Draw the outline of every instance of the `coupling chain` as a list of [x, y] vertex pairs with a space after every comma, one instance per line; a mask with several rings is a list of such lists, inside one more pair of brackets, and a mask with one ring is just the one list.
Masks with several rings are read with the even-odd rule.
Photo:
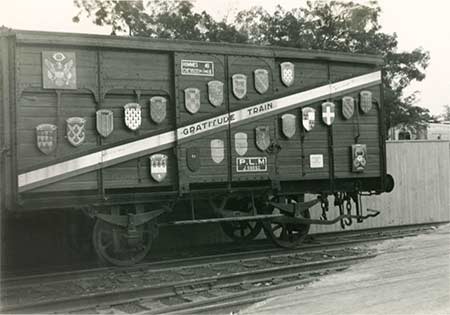
[[[351, 215], [352, 206], [351, 202], [351, 198], [347, 193], [344, 197], [345, 207], [349, 216]], [[352, 219], [350, 218], [345, 218], [345, 225], [349, 226], [352, 225]]]
[[329, 209], [329, 205], [328, 200], [325, 196], [325, 198], [322, 198], [321, 206], [322, 210], [322, 214], [320, 218], [322, 220], [327, 220], [327, 216], [326, 211], [327, 213]]

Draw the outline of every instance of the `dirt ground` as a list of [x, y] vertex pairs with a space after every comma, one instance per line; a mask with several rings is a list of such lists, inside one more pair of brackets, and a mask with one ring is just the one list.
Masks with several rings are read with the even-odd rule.
[[326, 276], [317, 281], [303, 288], [295, 287], [272, 293], [274, 296], [240, 311], [239, 314], [306, 314], [310, 315], [323, 314], [425, 314], [450, 314], [450, 224], [437, 228], [434, 232], [404, 239], [386, 241], [373, 246], [379, 253], [377, 257], [355, 265], [343, 272]]

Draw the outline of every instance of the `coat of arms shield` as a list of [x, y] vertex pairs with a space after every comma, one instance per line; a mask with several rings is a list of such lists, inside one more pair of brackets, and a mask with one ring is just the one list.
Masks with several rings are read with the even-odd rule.
[[289, 138], [293, 137], [296, 131], [296, 116], [292, 114], [285, 114], [281, 117], [282, 123], [282, 130], [284, 135], [288, 138]]
[[156, 181], [159, 182], [163, 181], [166, 177], [167, 173], [167, 162], [168, 158], [167, 155], [163, 154], [155, 154], [151, 156], [150, 155], [149, 161], [150, 159], [150, 170], [152, 178]]
[[352, 170], [354, 172], [363, 172], [366, 166], [367, 162], [367, 146], [364, 144], [355, 144], [353, 145], [352, 146], [352, 159], [353, 157]]
[[40, 151], [45, 154], [49, 154], [55, 150], [57, 143], [57, 126], [52, 124], [41, 124], [36, 127], [36, 129], [37, 145]]
[[185, 107], [189, 113], [193, 114], [197, 113], [200, 108], [200, 90], [196, 88], [187, 88], [184, 90], [185, 94]]
[[294, 70], [294, 64], [290, 62], [284, 62], [280, 64], [281, 72], [281, 79], [284, 85], [288, 87], [292, 85], [294, 82], [295, 73]]
[[223, 91], [223, 83], [219, 81], [215, 80], [216, 81], [212, 81], [208, 82], [208, 98], [210, 102], [213, 106], [217, 107], [222, 105], [224, 96]]
[[255, 128], [255, 133], [256, 145], [259, 150], [264, 151], [270, 146], [271, 139], [270, 138], [270, 128], [267, 126], [260, 126]]
[[188, 168], [193, 172], [197, 172], [201, 165], [200, 153], [200, 149], [197, 147], [188, 147], [186, 150], [186, 154], [187, 164]]
[[68, 141], [74, 146], [76, 147], [80, 145], [85, 139], [85, 124], [86, 120], [84, 118], [78, 117], [71, 117], [66, 120], [66, 133]]
[[141, 107], [139, 104], [135, 103], [129, 103], [124, 106], [125, 114], [125, 123], [128, 128], [134, 131], [138, 129], [140, 127], [141, 123]]
[[344, 118], [349, 119], [353, 116], [354, 112], [354, 98], [349, 96], [346, 96], [342, 98], [342, 113], [344, 117]]
[[256, 69], [254, 72], [254, 82], [255, 88], [258, 93], [263, 94], [268, 91], [269, 85], [269, 78], [268, 71], [264, 69]]
[[166, 113], [167, 101], [165, 97], [159, 96], [154, 96], [150, 98], [150, 114], [151, 118], [154, 122], [158, 124], [162, 122], [166, 117]]
[[112, 132], [114, 128], [113, 125], [114, 122], [113, 113], [111, 110], [101, 109], [103, 110], [98, 110], [96, 113], [96, 128], [99, 134], [104, 137], [108, 137]]
[[305, 107], [303, 108], [302, 109], [302, 124], [306, 131], [309, 131], [313, 129], [315, 125], [315, 109], [311, 107]]
[[242, 74], [234, 74], [232, 77], [233, 94], [234, 94], [237, 99], [243, 99], [245, 96], [247, 92], [247, 79], [246, 75]]
[[47, 51], [43, 51], [42, 53], [43, 87], [45, 89], [76, 89], [76, 61], [74, 52], [63, 52]]
[[220, 164], [224, 159], [224, 141], [220, 139], [212, 139], [210, 143], [211, 153], [211, 157], [214, 162], [218, 164]]
[[242, 156], [246, 154], [248, 147], [247, 134], [242, 132], [239, 132], [234, 135], [235, 149], [238, 154], [238, 155]]
[[361, 110], [365, 113], [367, 113], [371, 110], [372, 106], [372, 94], [371, 92], [366, 90], [367, 91], [361, 91], [360, 94], [360, 104]]
[[325, 124], [329, 126], [334, 122], [335, 116], [335, 104], [331, 102], [327, 101], [327, 102], [322, 103], [322, 118]]

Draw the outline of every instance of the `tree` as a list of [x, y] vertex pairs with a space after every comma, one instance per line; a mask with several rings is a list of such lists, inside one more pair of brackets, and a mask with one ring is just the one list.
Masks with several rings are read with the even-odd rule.
[[78, 14], [73, 18], [73, 22], [79, 22], [82, 15], [85, 14], [97, 25], [108, 25], [112, 27], [112, 35], [126, 33], [130, 36], [143, 36], [155, 38], [195, 40], [221, 42], [231, 42], [244, 43], [248, 41], [245, 35], [237, 31], [234, 26], [223, 21], [216, 22], [209, 14], [204, 11], [200, 13], [195, 13], [191, 2], [184, 0], [149, 0], [145, 2], [142, 0], [128, 1], [118, 0], [73, 0], [75, 5], [79, 10]]
[[450, 121], [450, 105], [444, 105], [443, 107], [443, 111], [441, 116], [443, 121]]
[[384, 69], [385, 73], [383, 85], [385, 98], [386, 128], [400, 124], [416, 128], [426, 125], [431, 117], [428, 110], [414, 105], [416, 100], [416, 93], [404, 97], [403, 92], [412, 80], [422, 81], [425, 77], [425, 71], [430, 59], [429, 53], [418, 47], [410, 52], [397, 52], [398, 43], [396, 34], [388, 34], [381, 32], [379, 21], [380, 9], [375, 0], [366, 5], [350, 2], [337, 2], [308, 1], [305, 7], [288, 10], [278, 6], [272, 15], [261, 7], [255, 7], [237, 13], [234, 22], [216, 21], [206, 12], [195, 13], [191, 2], [184, 0], [150, 0], [146, 1], [94, 0], [74, 0], [75, 5], [79, 8], [79, 13], [73, 18], [75, 22], [79, 21], [81, 14], [87, 14], [97, 25], [111, 25], [113, 34], [126, 32], [131, 36], [148, 36], [154, 38], [184, 39], [221, 42], [245, 42], [263, 45], [273, 45], [313, 49], [340, 51], [354, 53], [378, 54], [384, 57], [386, 62]]

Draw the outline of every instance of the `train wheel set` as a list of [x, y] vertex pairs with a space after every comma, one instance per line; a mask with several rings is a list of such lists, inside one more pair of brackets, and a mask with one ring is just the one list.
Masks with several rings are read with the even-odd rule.
[[[272, 241], [275, 245], [283, 248], [294, 249], [300, 246], [308, 234], [311, 224], [332, 224], [340, 220], [343, 225], [350, 225], [352, 218], [361, 223], [364, 219], [378, 215], [378, 210], [366, 215], [348, 212], [330, 220], [325, 217], [329, 209], [322, 209], [322, 216], [320, 220], [311, 219], [310, 209], [313, 205], [324, 202], [324, 196], [320, 196], [316, 199], [305, 202], [303, 195], [295, 196], [276, 197], [267, 195], [256, 197], [251, 193], [249, 196], [230, 197], [226, 196], [211, 198], [206, 202], [198, 202], [201, 206], [190, 209], [193, 217], [188, 220], [172, 220], [164, 223], [164, 217], [174, 211], [169, 209], [169, 204], [165, 205], [165, 210], [156, 210], [149, 212], [144, 212], [145, 205], [139, 207], [140, 211], [130, 211], [125, 206], [122, 210], [115, 208], [106, 215], [104, 209], [100, 212], [94, 210], [84, 211], [95, 220], [92, 236], [92, 244], [100, 261], [119, 266], [126, 266], [138, 263], [144, 259], [151, 249], [153, 243], [158, 242], [159, 229], [169, 225], [184, 225], [214, 223], [218, 223], [226, 236], [238, 243], [243, 243], [253, 240], [263, 230], [266, 238]], [[233, 210], [228, 207], [238, 205], [243, 207]], [[335, 204], [339, 206], [339, 194], [335, 198]], [[209, 213], [210, 217], [204, 217]], [[217, 204], [217, 199], [221, 201]]]

